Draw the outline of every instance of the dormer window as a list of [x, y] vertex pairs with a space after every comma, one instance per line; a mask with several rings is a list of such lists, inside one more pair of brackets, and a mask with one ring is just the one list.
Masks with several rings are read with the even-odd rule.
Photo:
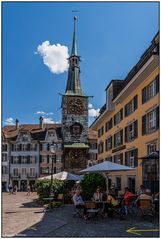
[[24, 142], [28, 142], [29, 140], [28, 134], [26, 133], [21, 133], [21, 140]]

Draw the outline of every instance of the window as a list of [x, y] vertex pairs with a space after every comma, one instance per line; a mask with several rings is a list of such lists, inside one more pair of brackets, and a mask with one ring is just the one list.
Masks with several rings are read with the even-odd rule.
[[41, 174], [49, 174], [49, 167], [42, 167], [41, 170]]
[[109, 161], [112, 162], [112, 156], [107, 156], [105, 159], [105, 161]]
[[61, 168], [56, 168], [56, 173], [57, 173], [61, 172]]
[[28, 162], [27, 157], [28, 156], [21, 156], [21, 163], [23, 164], [27, 164], [27, 160]]
[[19, 162], [19, 160], [20, 156], [13, 156], [13, 162], [14, 164], [18, 164]]
[[136, 121], [126, 127], [125, 128], [125, 142], [129, 142], [135, 139], [136, 137], [137, 139], [138, 131], [138, 124], [137, 119]]
[[143, 135], [154, 132], [156, 130], [159, 128], [159, 106], [157, 107], [153, 110], [142, 117], [142, 135]]
[[95, 153], [90, 153], [89, 156], [90, 160], [97, 160], [97, 154]]
[[7, 162], [7, 154], [6, 153], [2, 153], [2, 162]]
[[21, 133], [21, 140], [24, 142], [28, 142], [29, 138], [27, 133]]
[[138, 149], [135, 149], [125, 152], [125, 165], [131, 167], [137, 167], [138, 165]]
[[110, 137], [106, 139], [106, 151], [110, 150], [111, 148], [112, 150], [112, 136], [110, 136]]
[[90, 149], [94, 149], [93, 150], [97, 149], [97, 143], [90, 143]]
[[103, 142], [100, 142], [98, 146], [98, 154], [99, 154], [103, 153], [104, 149], [104, 145]]
[[18, 168], [14, 168], [13, 170], [13, 174], [14, 176], [18, 176], [19, 170], [18, 172]]
[[46, 155], [42, 155], [41, 158], [41, 163], [47, 163], [47, 156]]
[[149, 145], [148, 143], [147, 149], [147, 153], [148, 155], [154, 152], [156, 152], [156, 143], [150, 143]]
[[35, 164], [36, 162], [36, 156], [30, 156], [30, 162], [31, 164]]
[[115, 155], [114, 156], [114, 163], [121, 164], [123, 164], [123, 153]]
[[35, 168], [30, 168], [30, 176], [35, 176]]
[[118, 133], [114, 134], [114, 147], [115, 147], [119, 146], [123, 144], [123, 130], [120, 130]]
[[98, 131], [98, 137], [101, 137], [104, 133], [104, 127], [102, 126]]
[[156, 95], [159, 91], [159, 75], [154, 79], [156, 80], [154, 80], [147, 86], [143, 88], [142, 93], [142, 104], [143, 104], [149, 100]]
[[105, 130], [106, 132], [112, 128], [112, 118], [107, 122], [106, 122], [105, 126]]
[[56, 158], [56, 162], [58, 162], [56, 163], [61, 162], [61, 155], [57, 155]]
[[31, 152], [32, 151], [36, 151], [37, 149], [37, 144], [31, 144], [30, 147]]
[[22, 168], [22, 175], [25, 176], [26, 176], [26, 168]]
[[121, 188], [121, 177], [116, 177], [116, 187], [120, 192]]
[[117, 125], [119, 122], [120, 124], [120, 122], [123, 118], [123, 110], [122, 108], [119, 112], [114, 115], [114, 125]]
[[42, 150], [49, 150], [49, 144], [45, 143], [43, 144], [42, 145]]
[[125, 105], [125, 117], [129, 116], [130, 114], [134, 112], [137, 108], [137, 100], [138, 102], [137, 98], [137, 94], [129, 103]]
[[7, 166], [2, 166], [2, 174], [7, 174], [8, 173]]
[[2, 144], [2, 151], [7, 151], [7, 144]]

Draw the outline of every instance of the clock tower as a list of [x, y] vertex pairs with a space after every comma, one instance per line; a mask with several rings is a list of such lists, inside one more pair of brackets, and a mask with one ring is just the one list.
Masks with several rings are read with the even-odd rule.
[[86, 96], [82, 90], [81, 86], [80, 77], [80, 58], [77, 52], [76, 41], [76, 17], [74, 17], [74, 30], [72, 47], [71, 54], [68, 60], [69, 62], [68, 77], [66, 89], [65, 93], [62, 97], [62, 130], [64, 153], [64, 170], [75, 173], [82, 169], [86, 168], [87, 164], [88, 142], [87, 136], [88, 126], [88, 96]]

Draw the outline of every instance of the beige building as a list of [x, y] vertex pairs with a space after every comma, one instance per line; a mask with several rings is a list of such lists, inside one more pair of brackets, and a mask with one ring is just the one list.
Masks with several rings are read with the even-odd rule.
[[105, 160], [109, 160], [113, 162], [133, 167], [134, 170], [125, 172], [110, 173], [110, 177], [109, 184], [114, 184], [119, 190], [123, 192], [126, 185], [134, 191], [136, 191], [142, 182], [148, 187], [155, 187], [155, 191], [159, 184], [158, 178], [153, 177], [158, 171], [158, 167], [155, 165], [150, 165], [153, 166], [145, 169], [146, 170], [150, 170], [151, 178], [145, 181], [142, 180], [142, 160], [138, 158], [148, 155], [152, 152], [159, 150], [159, 34], [157, 34], [152, 41], [151, 44], [141, 57], [139, 61], [132, 69], [124, 80], [112, 80], [106, 88], [106, 103], [101, 109], [99, 117], [93, 123], [90, 128], [98, 131], [98, 161], [100, 162]]

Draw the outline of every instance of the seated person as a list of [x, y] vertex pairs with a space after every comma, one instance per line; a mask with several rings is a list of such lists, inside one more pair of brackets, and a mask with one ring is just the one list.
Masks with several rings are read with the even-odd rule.
[[106, 216], [107, 213], [109, 217], [112, 217], [113, 216], [113, 212], [109, 209], [117, 206], [119, 205], [119, 204], [118, 200], [114, 197], [116, 196], [114, 195], [112, 190], [109, 190], [109, 192], [107, 198], [107, 202], [104, 207], [104, 212]]
[[132, 193], [130, 191], [128, 187], [125, 188], [124, 199], [124, 205], [127, 206], [131, 205], [131, 201], [132, 199], [135, 195]]
[[85, 207], [84, 202], [80, 194], [80, 190], [76, 190], [76, 191], [73, 197], [73, 201], [76, 208], [80, 209], [84, 209], [83, 215], [84, 213], [84, 218], [87, 219], [87, 212]]
[[[147, 189], [141, 194], [140, 194], [135, 202], [136, 202], [137, 206], [139, 206], [143, 215], [146, 215], [147, 211], [152, 209], [152, 203], [153, 199], [152, 201], [151, 191], [148, 189]], [[148, 204], [143, 205], [138, 202], [141, 200], [148, 200], [149, 202], [149, 199], [151, 203], [150, 205]]]
[[104, 205], [102, 204], [103, 198], [103, 193], [101, 191], [100, 187], [98, 187], [97, 186], [96, 191], [93, 195], [93, 199], [96, 203], [97, 201], [97, 208], [100, 208]]
[[146, 189], [144, 185], [140, 185], [140, 188], [138, 189], [136, 194], [138, 195], [138, 196], [144, 192], [145, 192]]
[[140, 199], [149, 199], [152, 203], [152, 199], [151, 192], [149, 189], [146, 189], [145, 191], [140, 194], [136, 200], [137, 203]]

